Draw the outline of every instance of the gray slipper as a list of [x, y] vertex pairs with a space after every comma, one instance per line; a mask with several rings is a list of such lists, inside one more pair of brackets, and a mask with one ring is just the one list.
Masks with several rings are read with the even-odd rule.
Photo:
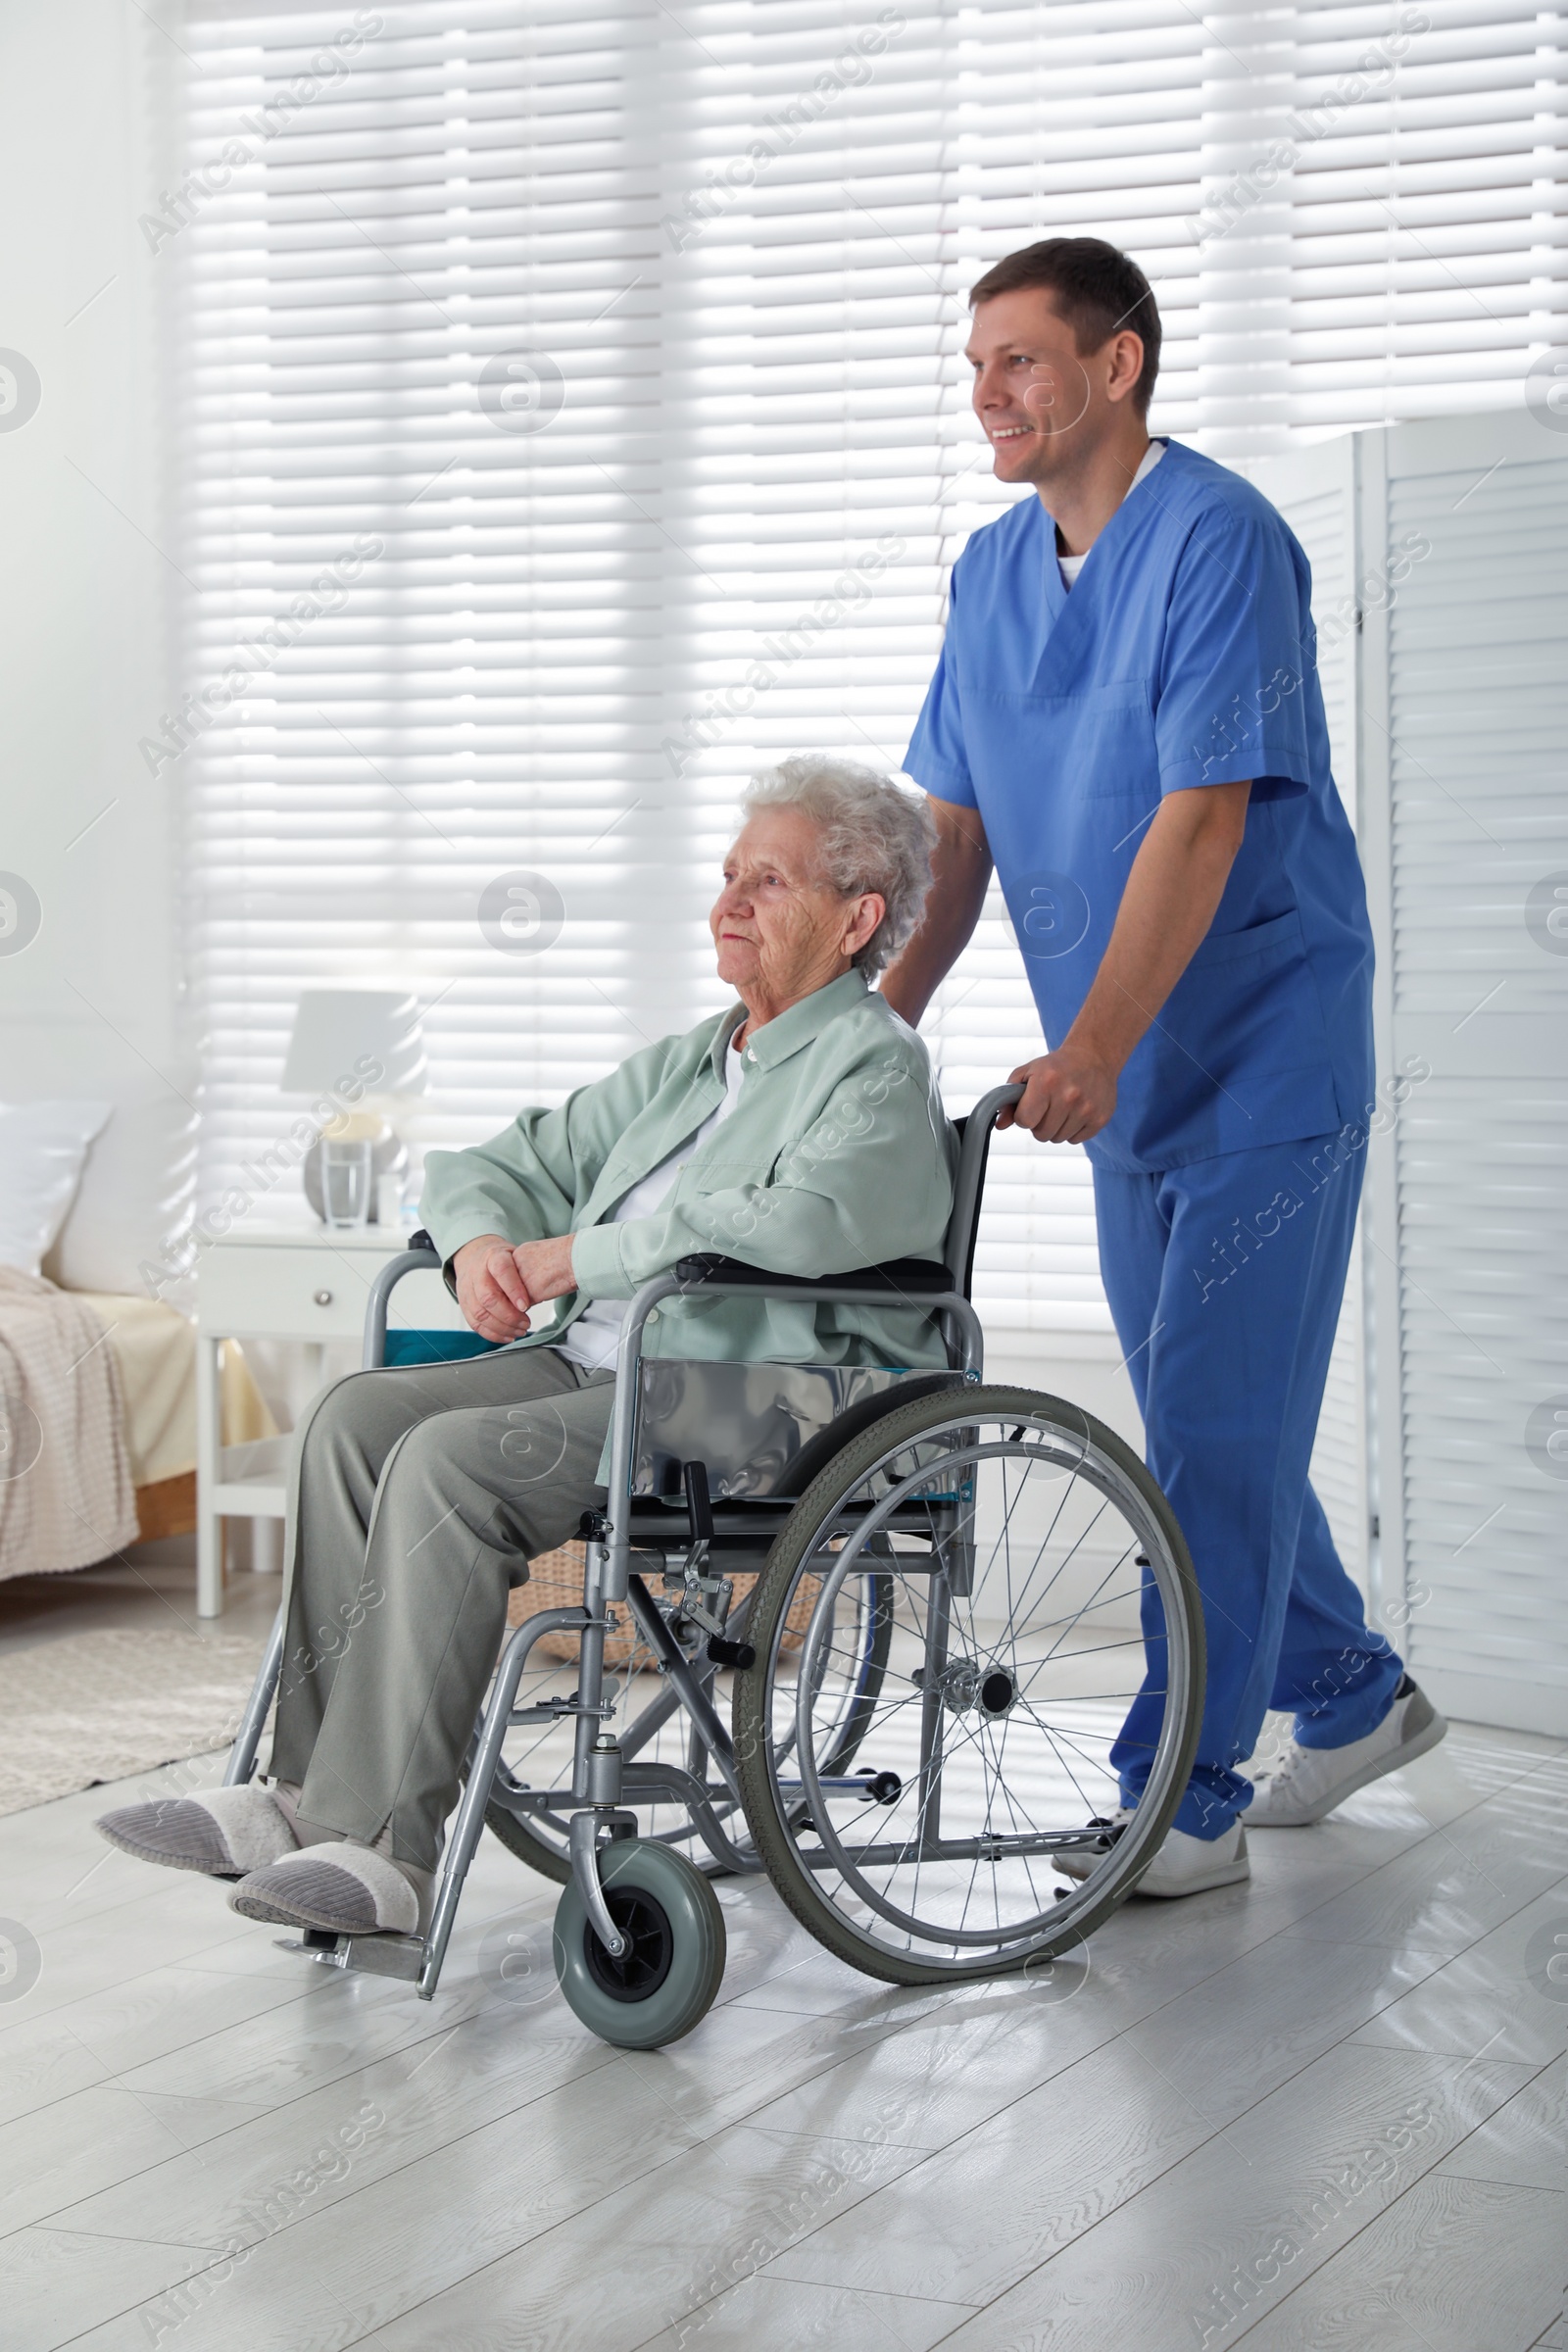
[[268, 1923], [353, 1936], [389, 1932], [413, 1936], [419, 1928], [420, 1901], [409, 1877], [392, 1860], [362, 1845], [340, 1842], [299, 1849], [272, 1866], [253, 1871], [230, 1895], [230, 1907], [243, 1916]]
[[141, 1860], [226, 1879], [241, 1879], [296, 1850], [297, 1839], [270, 1791], [252, 1784], [120, 1808], [100, 1817], [95, 1826], [110, 1843]]

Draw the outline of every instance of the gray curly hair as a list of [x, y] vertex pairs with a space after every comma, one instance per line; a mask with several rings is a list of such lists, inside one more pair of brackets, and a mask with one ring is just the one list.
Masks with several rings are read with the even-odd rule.
[[890, 778], [858, 762], [819, 754], [803, 754], [755, 774], [741, 801], [743, 819], [765, 807], [800, 807], [820, 828], [820, 858], [827, 883], [845, 897], [873, 892], [885, 900], [885, 917], [853, 960], [869, 981], [880, 972], [914, 932], [931, 883], [936, 831], [925, 798], [901, 789]]

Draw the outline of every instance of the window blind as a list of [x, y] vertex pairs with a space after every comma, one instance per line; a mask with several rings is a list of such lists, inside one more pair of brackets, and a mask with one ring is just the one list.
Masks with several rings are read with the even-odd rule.
[[187, 657], [193, 686], [223, 678], [240, 647], [294, 612], [295, 632], [180, 753], [191, 780], [195, 983], [207, 1044], [206, 1192], [219, 1194], [299, 1109], [276, 1093], [299, 986], [394, 979], [421, 1001], [433, 1091], [399, 1122], [417, 1145], [493, 1133], [524, 1101], [555, 1099], [693, 1015], [705, 945], [686, 809], [659, 789], [660, 710], [683, 660], [662, 477], [680, 455], [661, 429], [672, 402], [660, 320], [657, 94], [674, 33], [655, 5], [474, 7], [192, 9], [187, 29], [191, 160], [199, 172], [243, 147], [222, 191], [194, 204], [170, 252], [184, 273], [186, 567], [195, 584]]
[[[940, 645], [947, 567], [1001, 500], [967, 408], [964, 291], [989, 261], [1036, 235], [1088, 230], [1127, 246], [1156, 282], [1166, 345], [1152, 426], [1242, 457], [1385, 416], [1524, 401], [1528, 366], [1561, 328], [1561, 19], [1498, 0], [1194, 12], [1180, 0], [1056, 0], [1050, 8], [834, 0], [629, 0], [573, 11], [561, 0], [416, 0], [372, 10], [191, 3], [180, 60], [191, 170], [161, 218], [186, 337], [179, 412], [189, 697], [150, 734], [190, 779], [194, 993], [208, 1045], [205, 1190], [216, 1194], [294, 1111], [275, 1091], [299, 986], [393, 977], [421, 995], [432, 1080], [413, 1139], [468, 1140], [719, 1003], [702, 915], [739, 784], [760, 760], [816, 746], [897, 764]], [[977, 1291], [993, 1323], [1107, 1332], [1084, 1155], [1011, 1141], [997, 1153]], [[997, 896], [926, 1024], [955, 1109], [1040, 1044], [1015, 951]]]

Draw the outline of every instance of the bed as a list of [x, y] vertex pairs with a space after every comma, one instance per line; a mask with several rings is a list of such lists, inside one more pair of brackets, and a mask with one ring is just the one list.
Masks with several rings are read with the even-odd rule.
[[[0, 1105], [0, 1579], [71, 1569], [116, 1555], [129, 1543], [189, 1533], [196, 1524], [196, 1342], [193, 1322], [176, 1298], [159, 1295], [159, 1270], [174, 1262], [166, 1238], [178, 1226], [189, 1187], [191, 1120], [183, 1099], [127, 1104], [52, 1098]], [[235, 1444], [275, 1433], [237, 1348], [229, 1347], [222, 1370], [224, 1438]]]
[[[117, 1362], [122, 1394], [122, 1425], [135, 1500], [139, 1540], [147, 1541], [193, 1533], [196, 1523], [195, 1330], [191, 1319], [165, 1301], [137, 1295], [80, 1292], [73, 1294], [101, 1319]], [[251, 1377], [237, 1343], [227, 1342], [222, 1358], [221, 1395], [222, 1442], [228, 1446], [275, 1436], [275, 1425]]]

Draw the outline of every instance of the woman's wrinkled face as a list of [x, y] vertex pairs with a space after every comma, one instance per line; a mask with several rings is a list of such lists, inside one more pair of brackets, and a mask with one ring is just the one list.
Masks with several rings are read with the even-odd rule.
[[821, 878], [815, 822], [800, 808], [780, 807], [760, 808], [749, 819], [724, 860], [724, 884], [710, 915], [719, 976], [745, 1000], [781, 1008], [837, 977], [875, 931], [885, 905], [876, 893], [845, 899]]

